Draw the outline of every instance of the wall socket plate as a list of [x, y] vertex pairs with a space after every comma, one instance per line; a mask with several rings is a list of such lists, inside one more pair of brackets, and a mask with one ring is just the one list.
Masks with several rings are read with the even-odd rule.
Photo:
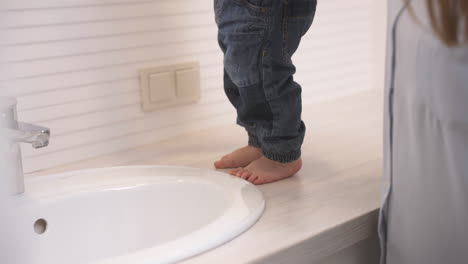
[[144, 69], [140, 70], [140, 80], [142, 107], [144, 111], [154, 111], [158, 109], [177, 105], [190, 103], [198, 101], [201, 97], [200, 86], [200, 70], [198, 62], [187, 62], [189, 63], [184, 63], [169, 65], [165, 65], [157, 67]]

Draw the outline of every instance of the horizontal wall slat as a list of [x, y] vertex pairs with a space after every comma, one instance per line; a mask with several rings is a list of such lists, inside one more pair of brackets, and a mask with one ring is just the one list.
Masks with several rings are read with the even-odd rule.
[[[57, 26], [10, 29], [3, 30], [4, 39], [1, 40], [4, 45], [12, 45], [56, 42], [71, 41], [81, 39], [98, 38], [127, 35], [155, 33], [172, 29], [182, 30], [196, 26], [205, 26], [210, 25], [214, 26], [213, 16], [212, 11], [204, 13], [151, 18], [143, 18], [132, 21], [114, 21], [83, 24], [57, 25]], [[370, 19], [371, 15], [366, 9], [358, 8], [353, 12], [349, 12], [349, 9], [342, 8], [339, 12], [333, 12], [326, 16], [318, 16], [314, 22], [314, 30], [320, 30], [320, 27], [327, 28], [336, 24], [344, 26], [348, 23]]]
[[87, 69], [96, 69], [110, 67], [118, 65], [126, 65], [133, 64], [140, 61], [145, 61], [149, 59], [155, 60], [166, 57], [169, 54], [176, 54], [179, 56], [188, 56], [194, 53], [199, 53], [213, 50], [217, 48], [217, 44], [209, 40], [200, 40], [187, 43], [179, 43], [172, 45], [167, 45], [155, 47], [142, 48], [134, 50], [125, 50], [121, 52], [113, 52], [94, 55], [77, 56], [72, 58], [56, 59], [15, 64], [10, 64], [4, 73], [8, 79], [21, 78], [43, 75], [81, 71]]
[[59, 89], [42, 93], [38, 93], [17, 97], [18, 103], [18, 110], [20, 113], [24, 111], [39, 109], [45, 107], [63, 104], [68, 104], [72, 102], [88, 100], [95, 98], [100, 98], [120, 94], [127, 93], [132, 91], [137, 92], [139, 85], [139, 80], [135, 78], [129, 78], [131, 79], [122, 80], [100, 84], [78, 87], [70, 89]]
[[[22, 118], [30, 122], [39, 122], [43, 120], [55, 119], [61, 116], [66, 116], [85, 112], [96, 111], [108, 108], [128, 105], [133, 103], [138, 105], [140, 101], [139, 94], [139, 83], [137, 79], [114, 83], [109, 83], [99, 86], [93, 86], [68, 90], [59, 90], [52, 93], [44, 93], [31, 96], [19, 97], [19, 105], [31, 107], [34, 106], [31, 110], [22, 110], [23, 107], [19, 107], [21, 119]], [[310, 61], [318, 61], [312, 56], [301, 56], [299, 60], [295, 60], [298, 67], [298, 74], [305, 73], [316, 75], [315, 72], [319, 72], [318, 75], [322, 75], [319, 70], [330, 68], [339, 73], [341, 69], [340, 65], [348, 65], [359, 59], [365, 61], [369, 61], [372, 57], [356, 53], [349, 52], [346, 56], [341, 58], [336, 57], [313, 64], [307, 63]], [[219, 75], [222, 70], [222, 65], [216, 65], [215, 67], [205, 68], [202, 72], [202, 86], [204, 90], [216, 87], [222, 89], [222, 81]], [[114, 100], [114, 98], [121, 98], [121, 100]]]
[[97, 54], [105, 52], [112, 52], [122, 50], [145, 48], [151, 46], [160, 46], [164, 44], [181, 43], [194, 40], [213, 39], [216, 37], [216, 31], [211, 24], [197, 27], [193, 27], [188, 30], [174, 30], [162, 31], [155, 33], [149, 33], [133, 34], [118, 36], [114, 36], [58, 42], [8, 46], [4, 49], [6, 54], [4, 58], [5, 62], [22, 62], [30, 60], [48, 59], [52, 59], [60, 57], [76, 57], [76, 56]]
[[[109, 52], [128, 49], [133, 49], [159, 45], [166, 43], [173, 43], [184, 42], [189, 40], [206, 39], [210, 38], [215, 40], [217, 33], [217, 29], [212, 25], [203, 25], [201, 26], [196, 26], [186, 29], [178, 29], [165, 31], [161, 31], [156, 33], [144, 33], [124, 35], [112, 36], [96, 38], [34, 44], [8, 46], [4, 49], [6, 54], [4, 60], [6, 62], [22, 62], [30, 60], [51, 59], [61, 57], [96, 54], [102, 52]], [[329, 36], [340, 36], [344, 38], [346, 34], [350, 35], [355, 31], [362, 31], [362, 27], [366, 26], [367, 22], [353, 19], [352, 21], [341, 24], [337, 23], [329, 26], [316, 29], [314, 27], [304, 39], [306, 41]]]
[[[204, 12], [208, 12], [212, 11], [212, 4], [208, 1], [179, 1], [162, 0], [155, 2], [143, 2], [129, 5], [99, 6], [86, 6], [79, 8], [57, 9], [28, 10], [6, 13], [2, 19], [6, 28], [42, 26], [47, 26], [61, 24], [86, 23], [106, 21], [125, 20], [142, 18], [147, 17], [156, 17], [179, 14], [184, 14]], [[34, 20], [29, 19], [34, 16]]]
[[[132, 34], [143, 34], [154, 33], [171, 29], [183, 29], [198, 26], [214, 25], [212, 11], [206, 13], [183, 15], [179, 15], [155, 18], [143, 18], [132, 21], [117, 21], [103, 22], [84, 24], [73, 24], [67, 25], [46, 27], [3, 30], [3, 34], [5, 37], [1, 40], [4, 45], [12, 45], [62, 41], [117, 36]], [[316, 30], [320, 30], [320, 27], [326, 28], [337, 24], [343, 26], [356, 21], [367, 19], [371, 19], [371, 15], [366, 9], [358, 8], [353, 12], [343, 8], [340, 12], [336, 14], [332, 11], [331, 15], [319, 17], [315, 20]]]
[[[131, 92], [124, 93], [117, 95], [112, 95], [70, 103], [51, 106], [38, 109], [23, 111], [19, 112], [18, 114], [21, 119], [30, 122], [46, 122], [49, 120], [57, 120], [63, 118], [69, 118], [73, 116], [80, 115], [124, 107], [131, 105], [141, 106], [140, 92], [131, 91]], [[217, 98], [213, 98], [214, 93], [220, 97], [216, 97], [221, 99], [222, 89], [220, 85], [219, 89], [211, 89], [209, 94], [204, 94], [200, 101], [197, 103], [202, 104], [208, 104]], [[217, 91], [217, 93], [213, 92]]]
[[[151, 46], [138, 49], [134, 49], [101, 53], [86, 55], [36, 61], [17, 63], [10, 63], [4, 78], [32, 78], [37, 75], [58, 74], [56, 73], [79, 71], [85, 69], [90, 69], [89, 65], [94, 63], [94, 68], [97, 69], [105, 67], [111, 67], [122, 64], [125, 60], [129, 64], [136, 63], [140, 61], [156, 60], [169, 54], [175, 54], [182, 55], [188, 53], [204, 52], [218, 49], [217, 44], [209, 38], [201, 40], [193, 40], [188, 46], [187, 42], [177, 42], [172, 44], [153, 47]], [[369, 40], [369, 36], [361, 32], [349, 32], [343, 31], [341, 35], [333, 35], [326, 39], [329, 44], [338, 43], [345, 41], [351, 44], [357, 36], [362, 36]], [[324, 45], [323, 42], [311, 41], [304, 40], [303, 46], [311, 48], [317, 48], [316, 46]], [[50, 67], [52, 65], [64, 65], [61, 69]], [[158, 54], [148, 58], [148, 54]]]
[[225, 124], [232, 119], [233, 114], [228, 115], [223, 115], [203, 120], [197, 120], [193, 122], [179, 124], [175, 126], [162, 129], [158, 129], [128, 136], [100, 142], [94, 144], [82, 146], [72, 149], [55, 152], [49, 155], [43, 155], [32, 158], [26, 158], [24, 161], [24, 169], [25, 173], [29, 173], [43, 169], [49, 168], [76, 161], [77, 157], [89, 157], [91, 152], [93, 156], [102, 155], [118, 151], [120, 151], [155, 142], [155, 140], [163, 140], [195, 131]]
[[[190, 105], [180, 108], [172, 108], [142, 116], [113, 123], [107, 126], [98, 127], [87, 130], [81, 130], [63, 135], [57, 135], [50, 143], [50, 147], [37, 150], [24, 149], [24, 157], [36, 156], [86, 144], [91, 144], [142, 132], [152, 130], [173, 126], [180, 123], [183, 124], [195, 120], [205, 119], [209, 117], [219, 115], [233, 111], [232, 107], [225, 101], [216, 103], [210, 106], [198, 107]], [[217, 107], [217, 111], [212, 111], [212, 107]], [[190, 109], [193, 111], [184, 111]], [[81, 139], [76, 142], [77, 138]]]
[[[107, 124], [112, 124], [122, 122], [131, 122], [143, 118], [147, 119], [153, 117], [157, 120], [156, 124], [164, 124], [165, 120], [172, 122], [174, 118], [180, 117], [189, 118], [206, 110], [208, 114], [213, 105], [206, 104], [204, 105], [188, 105], [181, 107], [164, 109], [158, 112], [143, 114], [140, 110], [138, 106], [123, 107], [118, 109], [74, 117], [70, 117], [65, 120], [59, 120], [41, 123], [52, 128], [54, 137], [78, 133], [96, 128], [105, 128]], [[353, 88], [356, 87], [365, 87], [366, 83], [356, 83], [365, 79], [365, 74], [359, 73], [359, 71], [352, 71], [348, 73], [338, 73], [320, 77], [315, 75], [310, 75], [303, 78], [303, 98], [313, 97], [311, 98], [319, 97], [326, 91], [332, 91], [341, 87]], [[213, 90], [221, 100], [215, 100], [217, 106], [216, 111], [223, 109], [228, 110], [232, 108], [224, 97], [221, 89], [217, 90]], [[96, 119], [104, 114], [109, 117], [100, 123], [95, 123]], [[177, 114], [185, 111], [191, 114]], [[47, 152], [52, 148], [47, 148], [42, 151]], [[81, 136], [76, 138], [84, 139]], [[190, 111], [187, 109], [193, 109]]]
[[0, 84], [5, 94], [16, 96], [25, 94], [34, 93], [63, 88], [70, 88], [78, 86], [90, 85], [105, 82], [109, 82], [131, 78], [136, 78], [138, 74], [137, 69], [160, 66], [170, 64], [175, 64], [195, 60], [199, 61], [202, 68], [205, 63], [211, 63], [214, 61], [219, 61], [222, 55], [217, 46], [215, 49], [196, 54], [175, 56], [167, 58], [162, 58], [158, 60], [149, 59], [143, 62], [139, 62], [128, 65], [120, 65], [107, 68], [84, 70], [80, 72], [57, 73], [53, 75], [33, 77], [25, 79], [21, 79], [12, 81], [0, 81]]
[[[5, 14], [3, 20], [6, 27], [25, 27], [55, 25], [89, 22], [96, 22], [110, 20], [121, 20], [153, 16], [161, 16], [173, 14], [188, 13], [194, 13], [203, 11], [208, 12], [213, 12], [213, 5], [212, 1], [189, 1], [159, 0], [157, 1], [135, 1], [114, 5], [110, 4], [106, 5], [84, 5], [73, 8], [61, 8], [37, 9], [31, 8], [11, 10]], [[369, 0], [351, 1], [347, 4], [337, 1], [330, 0], [322, 3], [318, 6], [318, 11], [333, 14], [340, 10], [351, 8], [369, 10], [365, 8], [369, 5]], [[34, 15], [35, 19], [31, 19]]]
[[[114, 5], [128, 5], [133, 3], [137, 4], [147, 2], [156, 2], [161, 0], [69, 0], [65, 1], [49, 0], [36, 0], [32, 2], [28, 0], [4, 0], [3, 3], [2, 8], [8, 11], [24, 10], [39, 9], [46, 9], [48, 10], [55, 9], [78, 8], [86, 6], [91, 6]], [[175, 0], [173, 1], [179, 1]]]
[[57, 26], [32, 28], [10, 29], [3, 30], [4, 37], [1, 41], [5, 45], [25, 44], [30, 43], [69, 40], [88, 38], [96, 38], [108, 36], [150, 32], [161, 31], [170, 29], [213, 24], [213, 16], [208, 13], [200, 13], [151, 18], [144, 18], [131, 21], [122, 21], [102, 22], [86, 24], [76, 24]]
[[[49, 0], [36, 0], [32, 2], [28, 0], [3, 0], [1, 8], [7, 11], [37, 10], [44, 9], [48, 10], [77, 8], [90, 7], [110, 6], [123, 5], [127, 6], [130, 5], [138, 5], [142, 3], [150, 3], [163, 1], [165, 0], [69, 0], [65, 1]], [[344, 2], [341, 0], [328, 0], [328, 1], [321, 3], [321, 5], [328, 4], [338, 6], [345, 6], [349, 3]], [[357, 0], [351, 2], [357, 2], [368, 3], [372, 0]], [[172, 2], [177, 2], [181, 1], [183, 2], [186, 0], [169, 0]]]
[[[115, 95], [119, 95], [131, 92], [140, 93], [140, 87], [139, 79], [135, 78], [131, 78], [129, 79], [86, 86], [81, 86], [68, 89], [60, 89], [38, 93], [35, 93], [18, 97], [18, 109], [20, 113], [27, 111], [32, 111], [46, 107], [72, 103]], [[220, 75], [222, 71], [222, 67], [220, 63], [218, 67], [210, 67], [215, 70], [210, 71], [202, 70], [201, 83], [202, 90], [209, 89], [222, 86], [222, 78]]]

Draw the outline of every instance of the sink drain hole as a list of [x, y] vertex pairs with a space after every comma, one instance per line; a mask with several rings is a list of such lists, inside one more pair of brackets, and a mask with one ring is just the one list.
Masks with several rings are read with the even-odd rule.
[[40, 235], [45, 233], [47, 229], [47, 221], [44, 219], [38, 219], [34, 224], [34, 230], [36, 233]]

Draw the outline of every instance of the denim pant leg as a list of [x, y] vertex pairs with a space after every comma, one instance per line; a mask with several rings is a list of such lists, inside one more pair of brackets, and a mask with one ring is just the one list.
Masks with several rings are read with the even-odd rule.
[[260, 140], [257, 136], [257, 127], [259, 121], [267, 120], [272, 123], [273, 117], [263, 89], [261, 67], [262, 48], [266, 39], [266, 33], [268, 26], [268, 14], [264, 9], [254, 5], [244, 0], [215, 0], [214, 4], [215, 8], [215, 17], [219, 29], [218, 34], [218, 40], [220, 47], [224, 54], [224, 89], [227, 96], [237, 112], [237, 123], [245, 128], [249, 137], [248, 144], [255, 147], [261, 148]]
[[304, 137], [305, 127], [301, 119], [301, 87], [292, 79], [295, 69], [290, 58], [297, 48], [301, 38], [310, 26], [315, 12], [316, 0], [219, 0], [215, 0], [215, 18], [219, 28], [218, 39], [220, 46], [224, 53], [224, 64], [225, 68], [224, 85], [227, 96], [236, 109], [238, 116], [237, 123], [246, 128], [249, 135], [249, 144], [261, 147], [265, 156], [273, 160], [283, 162], [289, 162], [299, 158], [301, 145]]
[[302, 106], [301, 93], [301, 86], [293, 79], [296, 69], [292, 61], [292, 57], [299, 46], [301, 39], [310, 27], [313, 21], [317, 4], [317, 0], [285, 0], [276, 2], [277, 5], [274, 10], [274, 19], [270, 33], [268, 44], [264, 47], [263, 68], [263, 75], [264, 89], [274, 117], [273, 126], [271, 130], [264, 130], [259, 137], [261, 142], [264, 155], [270, 159], [282, 162], [289, 162], [298, 159], [301, 155], [301, 146], [303, 142], [306, 128], [304, 123], [301, 119]]

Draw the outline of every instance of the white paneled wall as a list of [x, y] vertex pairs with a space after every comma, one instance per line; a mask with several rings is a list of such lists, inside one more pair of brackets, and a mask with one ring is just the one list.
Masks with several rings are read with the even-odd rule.
[[[170, 137], [211, 126], [234, 121], [234, 111], [224, 96], [222, 88], [222, 55], [218, 48], [211, 0], [34, 0], [2, 0], [2, 33], [1, 40], [3, 69], [0, 76], [0, 94], [18, 97], [19, 118], [24, 121], [37, 123], [51, 128], [53, 135], [50, 147], [34, 151], [26, 145], [23, 149], [25, 171], [30, 172], [166, 139]], [[320, 0], [315, 22], [294, 58], [298, 68], [297, 79], [303, 86], [304, 105], [368, 89], [372, 87], [372, 0]], [[151, 113], [143, 113], [140, 107], [138, 69], [195, 60], [201, 63], [202, 99], [199, 103], [166, 109]]]
[[385, 63], [386, 55], [387, 33], [388, 22], [387, 19], [387, 1], [373, 1], [373, 20], [374, 56], [373, 71], [374, 88], [379, 90], [383, 90], [385, 83]]

